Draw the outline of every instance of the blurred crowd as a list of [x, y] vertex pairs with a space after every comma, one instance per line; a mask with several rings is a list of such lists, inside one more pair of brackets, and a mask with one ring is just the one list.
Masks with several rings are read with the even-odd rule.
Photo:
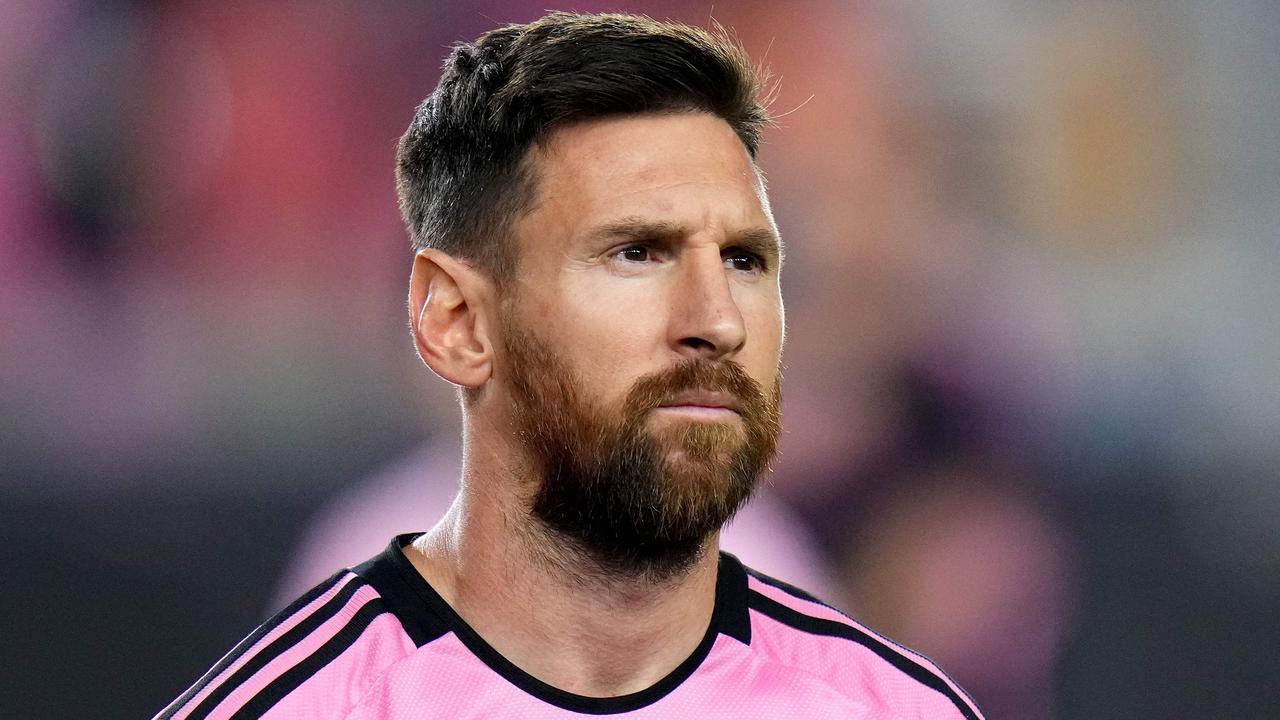
[[[1164, 2], [680, 2], [575, 2], [573, 10], [623, 10], [731, 28], [777, 83], [761, 161], [787, 249], [784, 437], [774, 477], [726, 537], [726, 545], [772, 574], [823, 590], [828, 601], [946, 666], [992, 718], [1271, 718], [1280, 704], [1280, 442], [1280, 282], [1280, 52], [1280, 6], [1258, 0]], [[0, 5], [0, 565], [5, 639], [0, 648], [0, 717], [143, 717], [157, 710], [288, 595], [381, 548], [393, 533], [428, 528], [449, 496], [456, 471], [454, 394], [415, 359], [403, 311], [411, 252], [394, 203], [394, 145], [453, 42], [543, 14], [545, 1], [232, 3], [18, 0]]]

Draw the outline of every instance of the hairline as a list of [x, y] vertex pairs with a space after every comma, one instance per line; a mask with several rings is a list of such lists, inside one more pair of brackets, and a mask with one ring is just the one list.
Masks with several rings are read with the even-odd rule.
[[[555, 136], [566, 129], [590, 123], [622, 118], [646, 117], [702, 113], [721, 121], [730, 129], [747, 154], [756, 179], [763, 206], [772, 226], [773, 220], [769, 207], [765, 177], [757, 159], [758, 148], [752, 148], [738, 133], [727, 119], [712, 110], [691, 102], [683, 102], [637, 112], [625, 112], [589, 114], [563, 119], [550, 126], [531, 140], [520, 157], [512, 166], [509, 177], [513, 190], [521, 194], [510, 213], [493, 230], [499, 237], [497, 242], [506, 244], [505, 252], [500, 254], [503, 259], [496, 267], [489, 268], [466, 257], [445, 252], [451, 256], [475, 266], [490, 276], [500, 296], [506, 295], [506, 285], [513, 285], [518, 272], [523, 253], [523, 245], [517, 235], [517, 225], [539, 207], [542, 184], [542, 170], [539, 156], [547, 151]], [[779, 261], [783, 254], [781, 238], [775, 227], [770, 227], [778, 248]]]

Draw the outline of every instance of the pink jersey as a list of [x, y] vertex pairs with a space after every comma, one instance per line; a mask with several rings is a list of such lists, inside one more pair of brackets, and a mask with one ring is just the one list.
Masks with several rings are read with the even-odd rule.
[[189, 689], [157, 715], [157, 719], [252, 718], [360, 720], [498, 718], [537, 720], [601, 715], [704, 720], [839, 718], [874, 720], [977, 720], [983, 717], [971, 699], [930, 661], [880, 636], [795, 588], [748, 570], [732, 555], [721, 553], [714, 616], [700, 645], [679, 667], [645, 691], [602, 699], [569, 693], [542, 682], [510, 663], [469, 627], [414, 569], [400, 549], [415, 537], [404, 534], [374, 559], [330, 578], [250, 634]]

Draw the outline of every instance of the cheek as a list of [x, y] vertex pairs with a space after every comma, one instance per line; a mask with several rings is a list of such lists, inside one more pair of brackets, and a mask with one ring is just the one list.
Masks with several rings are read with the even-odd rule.
[[758, 307], [742, 308], [747, 325], [748, 349], [741, 360], [751, 375], [757, 379], [766, 390], [770, 388], [770, 382], [778, 382], [779, 366], [785, 335], [785, 318], [780, 298], [767, 298], [760, 301]]
[[664, 331], [663, 309], [653, 301], [652, 294], [611, 292], [603, 288], [588, 288], [562, 297], [559, 302], [539, 308], [539, 315], [532, 318], [535, 322], [545, 322], [548, 329], [546, 337], [557, 345], [557, 350], [571, 363], [591, 392], [601, 393], [602, 399], [611, 399], [624, 393], [628, 387], [626, 378], [634, 379], [654, 369], [645, 365], [662, 346]]
[[778, 354], [781, 349], [785, 328], [784, 312], [781, 298], [777, 293], [745, 297], [739, 301], [739, 307], [746, 325], [748, 341], [754, 339], [757, 350], [764, 353]]

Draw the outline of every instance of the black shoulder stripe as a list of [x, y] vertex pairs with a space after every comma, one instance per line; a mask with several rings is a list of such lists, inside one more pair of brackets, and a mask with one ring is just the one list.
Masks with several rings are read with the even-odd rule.
[[749, 593], [749, 606], [776, 620], [796, 629], [810, 634], [847, 639], [868, 648], [882, 659], [920, 683], [942, 694], [950, 700], [967, 720], [981, 720], [967, 701], [941, 677], [902, 653], [890, 644], [851, 625], [831, 620], [809, 616], [774, 600], [752, 589]]
[[343, 569], [317, 585], [259, 626], [222, 657], [220, 661], [203, 675], [180, 696], [157, 715], [153, 720], [169, 720], [206, 686], [215, 679], [274, 628], [293, 616], [303, 608], [334, 587], [349, 572]]
[[231, 716], [231, 720], [246, 720], [259, 718], [278, 702], [331, 662], [354, 643], [374, 619], [387, 611], [380, 599], [375, 598], [363, 605], [345, 626], [313, 653], [270, 683]]
[[187, 716], [187, 720], [200, 720], [206, 717], [237, 688], [246, 682], [270, 662], [296, 645], [332, 617], [336, 616], [363, 584], [358, 578], [354, 578], [329, 600], [292, 628], [258, 652], [204, 698], [202, 702]]
[[[783, 591], [799, 599], [805, 600], [826, 607], [834, 612], [844, 615], [842, 611], [823, 600], [793, 585], [748, 568], [748, 572], [759, 581]], [[900, 651], [907, 650], [890, 639], [872, 637], [891, 649], [896, 648]], [[977, 703], [960, 687], [960, 692], [965, 696], [971, 708], [977, 707]], [[952, 685], [959, 687], [953, 680]]]
[[839, 612], [829, 604], [804, 590], [779, 579], [764, 574], [751, 568], [747, 568], [747, 573], [763, 583], [784, 591], [795, 597], [819, 604]]

